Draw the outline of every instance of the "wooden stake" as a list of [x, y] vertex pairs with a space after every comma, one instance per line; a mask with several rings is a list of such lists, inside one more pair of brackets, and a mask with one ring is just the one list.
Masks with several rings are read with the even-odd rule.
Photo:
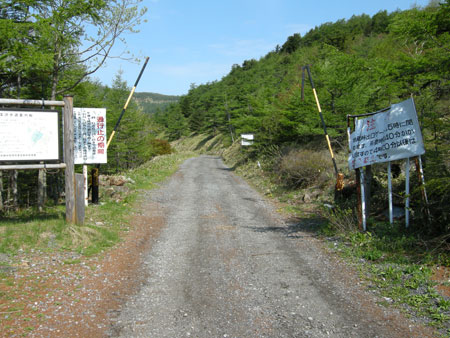
[[88, 172], [87, 165], [83, 165], [83, 169], [84, 187], [84, 194], [85, 206], [88, 206]]
[[428, 199], [426, 190], [425, 183], [423, 168], [422, 163], [421, 156], [417, 156], [415, 160], [416, 170], [419, 176], [419, 181], [421, 182], [421, 186], [422, 198], [425, 204], [425, 213], [426, 211], [428, 221], [431, 222], [431, 212], [430, 214]]
[[65, 143], [64, 148], [64, 157], [66, 165], [65, 176], [65, 188], [66, 210], [66, 222], [73, 224], [76, 223], [75, 188], [74, 156], [74, 134], [73, 111], [73, 96], [64, 96], [64, 139]]

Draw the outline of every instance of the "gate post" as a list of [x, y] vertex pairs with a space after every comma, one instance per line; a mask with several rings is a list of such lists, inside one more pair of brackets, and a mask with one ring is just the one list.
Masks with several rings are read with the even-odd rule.
[[64, 96], [64, 157], [66, 165], [65, 174], [65, 189], [66, 211], [66, 222], [74, 224], [76, 220], [75, 203], [76, 200], [75, 195], [75, 183], [74, 160], [74, 138], [73, 105], [73, 96]]

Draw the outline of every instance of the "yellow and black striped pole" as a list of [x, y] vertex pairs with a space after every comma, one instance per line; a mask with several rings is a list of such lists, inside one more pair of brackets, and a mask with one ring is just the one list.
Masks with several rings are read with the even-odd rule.
[[148, 58], [147, 56], [144, 64], [134, 85], [124, 106], [117, 122], [111, 134], [107, 143], [107, 148], [108, 148], [117, 130], [121, 120], [134, 93], [138, 84], [143, 73], [149, 60], [149, 56]]
[[327, 128], [325, 123], [320, 105], [317, 94], [311, 74], [310, 68], [309, 65], [307, 65], [302, 67], [302, 86], [301, 90], [302, 94], [302, 98], [303, 100], [304, 92], [304, 91], [305, 70], [307, 71], [309, 79], [313, 92], [321, 120], [325, 136], [331, 156], [337, 178], [339, 178], [339, 174], [337, 166], [332, 148], [329, 136], [327, 132]]

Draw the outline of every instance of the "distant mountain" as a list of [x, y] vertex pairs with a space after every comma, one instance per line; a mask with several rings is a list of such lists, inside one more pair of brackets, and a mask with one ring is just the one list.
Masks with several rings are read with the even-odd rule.
[[156, 93], [144, 92], [136, 92], [133, 97], [134, 100], [143, 112], [151, 114], [155, 113], [158, 109], [162, 110], [166, 107], [173, 103], [178, 102], [180, 96], [176, 96], [166, 95]]

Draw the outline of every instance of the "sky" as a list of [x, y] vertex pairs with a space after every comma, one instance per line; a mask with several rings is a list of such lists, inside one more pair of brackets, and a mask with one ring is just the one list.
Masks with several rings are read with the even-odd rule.
[[139, 33], [123, 35], [128, 45], [116, 44], [111, 55], [120, 55], [126, 48], [141, 62], [132, 62], [115, 58], [108, 61], [105, 66], [92, 76], [110, 87], [115, 76], [122, 70], [122, 77], [131, 88], [134, 84], [146, 57], [151, 58], [135, 91], [139, 92], [150, 92], [171, 95], [186, 95], [192, 83], [198, 85], [218, 80], [229, 73], [233, 64], [242, 64], [245, 60], [258, 59], [275, 49], [276, 45], [283, 45], [289, 36], [295, 33], [306, 34], [309, 30], [326, 22], [334, 22], [340, 19], [348, 19], [353, 15], [367, 14], [371, 16], [382, 10], [392, 11], [410, 9], [413, 5], [426, 6], [430, 0], [316, 0], [312, 1], [300, 0], [142, 0], [143, 4], [148, 10], [144, 17], [145, 21], [138, 27]]

